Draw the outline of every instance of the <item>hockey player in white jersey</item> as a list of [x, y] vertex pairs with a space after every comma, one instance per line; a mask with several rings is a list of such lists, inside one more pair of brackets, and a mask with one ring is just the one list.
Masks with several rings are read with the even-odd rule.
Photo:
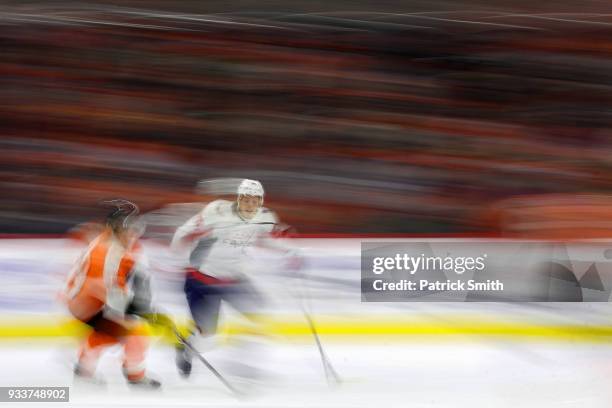
[[[292, 251], [267, 239], [278, 224], [278, 219], [273, 212], [263, 207], [264, 191], [260, 182], [246, 179], [239, 184], [236, 201], [218, 200], [211, 202], [199, 213], [193, 217], [177, 230], [171, 243], [174, 250], [186, 249], [190, 251], [190, 263], [192, 267], [187, 270], [184, 288], [187, 300], [196, 328], [189, 338], [190, 342], [198, 343], [198, 338], [209, 337], [216, 333], [221, 301], [227, 302], [234, 308], [246, 316], [255, 312], [263, 305], [264, 299], [252, 284], [251, 248], [258, 245], [283, 251], [288, 256]], [[180, 347], [177, 350], [176, 364], [180, 374], [186, 377], [190, 375], [192, 357], [188, 351]]]

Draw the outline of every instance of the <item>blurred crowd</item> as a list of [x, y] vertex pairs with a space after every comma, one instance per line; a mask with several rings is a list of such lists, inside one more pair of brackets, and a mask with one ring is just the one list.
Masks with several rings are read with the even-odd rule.
[[11, 6], [0, 13], [0, 231], [4, 233], [61, 233], [100, 214], [96, 204], [102, 198], [121, 196], [138, 203], [147, 212], [169, 204], [208, 200], [194, 190], [199, 180], [223, 177], [260, 179], [267, 191], [266, 204], [275, 209], [284, 221], [303, 233], [534, 234], [555, 230], [609, 236], [612, 217], [612, 14], [542, 14], [472, 11], [401, 13], [348, 12], [290, 13], [277, 12], [197, 14], [114, 7], [39, 7]]

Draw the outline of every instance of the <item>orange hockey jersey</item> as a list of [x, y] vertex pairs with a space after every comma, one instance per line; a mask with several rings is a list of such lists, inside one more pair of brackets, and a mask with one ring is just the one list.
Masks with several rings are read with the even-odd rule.
[[135, 267], [138, 246], [127, 249], [108, 231], [104, 231], [95, 239], [91, 243], [87, 249], [80, 257], [68, 280], [65, 295], [69, 310], [79, 320], [86, 321], [104, 309], [109, 309], [120, 316], [124, 314], [131, 296], [128, 280]]

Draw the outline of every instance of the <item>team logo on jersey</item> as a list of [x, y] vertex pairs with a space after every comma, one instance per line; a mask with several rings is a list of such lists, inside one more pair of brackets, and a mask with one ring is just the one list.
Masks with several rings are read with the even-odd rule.
[[238, 231], [240, 232], [233, 233], [231, 237], [227, 238], [222, 241], [224, 244], [229, 245], [235, 248], [240, 247], [249, 247], [254, 245], [253, 238], [255, 232]]

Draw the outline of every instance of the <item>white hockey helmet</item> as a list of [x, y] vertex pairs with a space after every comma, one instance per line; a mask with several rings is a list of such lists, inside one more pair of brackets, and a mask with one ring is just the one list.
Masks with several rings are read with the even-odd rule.
[[264, 190], [262, 185], [259, 181], [248, 179], [244, 179], [240, 184], [237, 190], [238, 196], [244, 195], [261, 197], [263, 201], [264, 194]]

